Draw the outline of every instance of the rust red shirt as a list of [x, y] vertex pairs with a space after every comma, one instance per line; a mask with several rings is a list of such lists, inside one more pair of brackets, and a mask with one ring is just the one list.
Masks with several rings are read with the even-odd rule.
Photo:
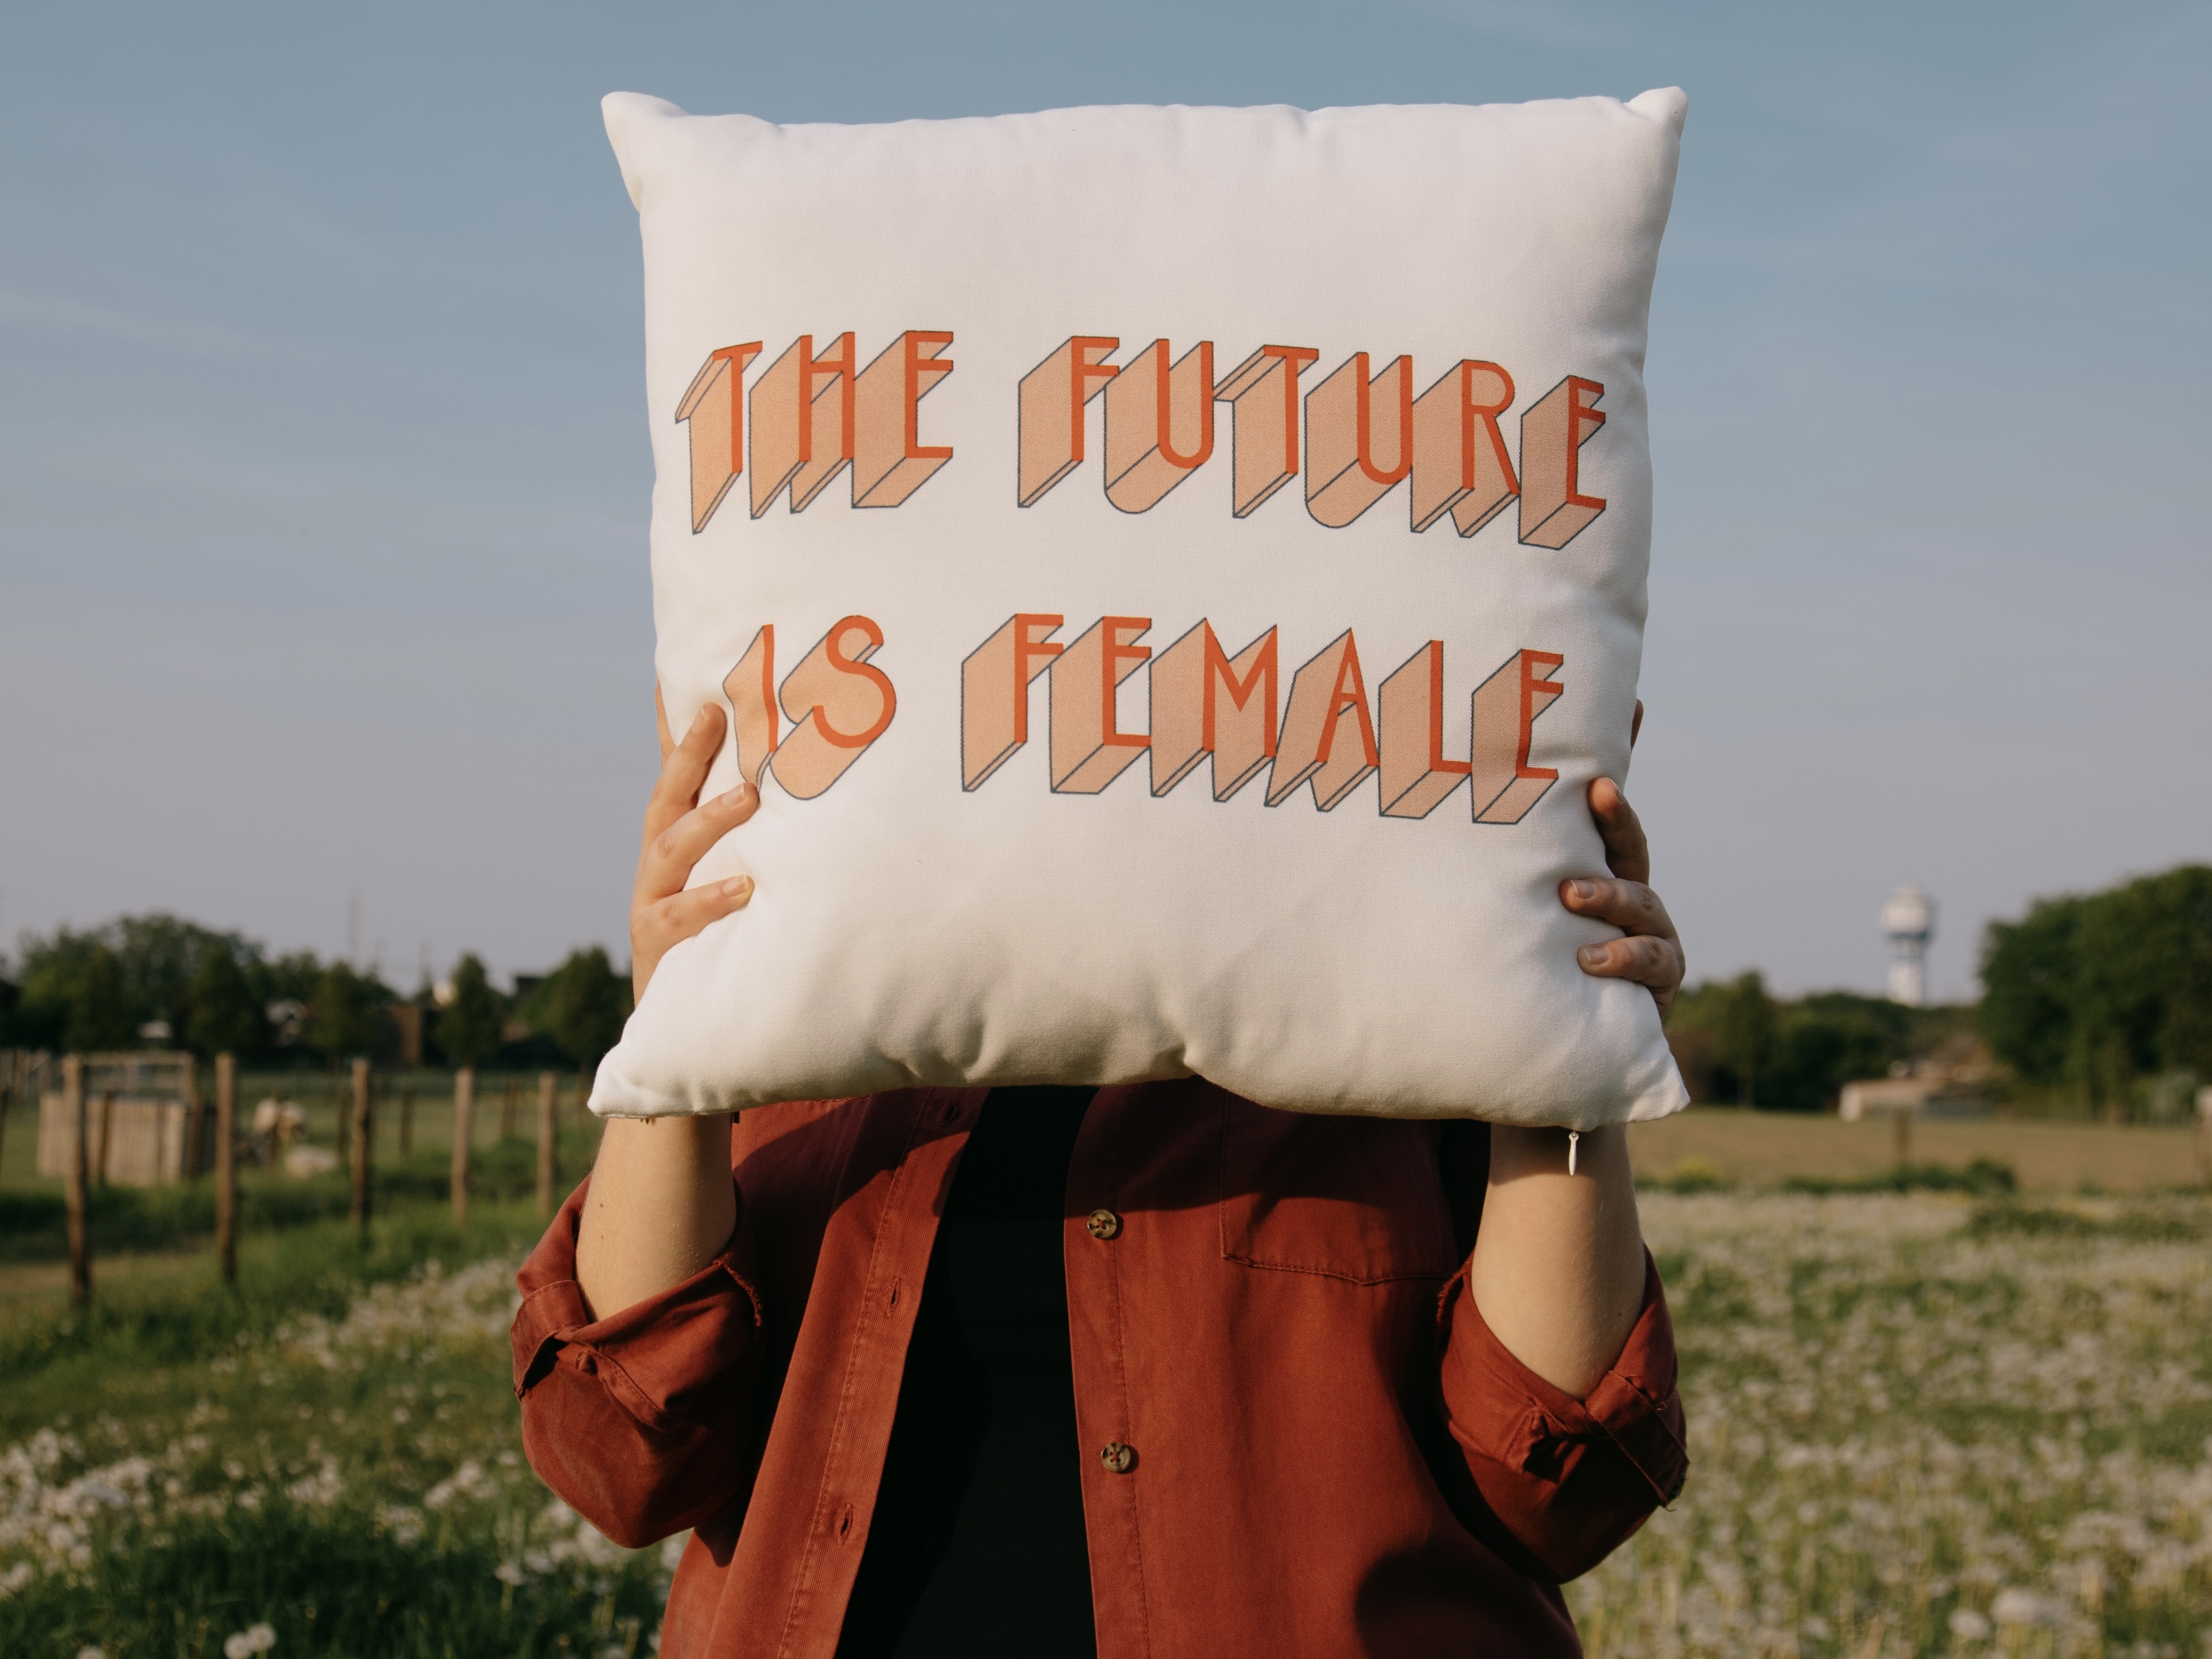
[[[1487, 1330], [1465, 1285], [1488, 1152], [1483, 1127], [1278, 1113], [1189, 1079], [1101, 1091], [1085, 1121], [1068, 1176], [1065, 1255], [1092, 1591], [1101, 1659], [1268, 1659], [1281, 1656], [1577, 1655], [1580, 1650], [1557, 1584], [1593, 1566], [1679, 1489], [1686, 1468], [1671, 1330], [1655, 1272], [1640, 1317], [1608, 1375], [1580, 1401], [1529, 1372]], [[591, 1320], [574, 1275], [579, 1188], [524, 1267], [513, 1338], [527, 1454], [551, 1487], [611, 1538], [636, 1547], [691, 1527], [662, 1630], [665, 1659], [829, 1659], [861, 1556], [940, 1208], [986, 1091], [919, 1090], [746, 1111], [732, 1133], [739, 1222], [726, 1253], [686, 1281], [605, 1320]]]

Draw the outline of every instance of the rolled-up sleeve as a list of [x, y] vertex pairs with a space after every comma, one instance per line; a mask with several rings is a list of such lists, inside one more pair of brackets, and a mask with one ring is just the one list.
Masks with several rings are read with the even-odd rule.
[[1579, 1400], [1549, 1383], [1520, 1362], [1486, 1326], [1462, 1272], [1444, 1290], [1440, 1312], [1443, 1325], [1443, 1393], [1446, 1418], [1486, 1506], [1534, 1567], [1561, 1582], [1589, 1571], [1635, 1532], [1654, 1509], [1674, 1499], [1686, 1477], [1687, 1460], [1672, 1328], [1659, 1276], [1648, 1255], [1644, 1307], [1617, 1359], [1588, 1397]]
[[634, 1548], [698, 1524], [739, 1500], [751, 1467], [752, 1386], [757, 1370], [763, 1312], [753, 1281], [743, 1215], [727, 1249], [689, 1279], [605, 1319], [592, 1320], [575, 1277], [576, 1232], [588, 1180], [569, 1197], [517, 1277], [522, 1300], [510, 1330], [526, 1455], [547, 1485], [609, 1538]]

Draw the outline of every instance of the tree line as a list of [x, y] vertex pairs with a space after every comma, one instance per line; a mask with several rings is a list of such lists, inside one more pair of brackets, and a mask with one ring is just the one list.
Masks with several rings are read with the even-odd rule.
[[239, 933], [213, 930], [168, 915], [121, 917], [101, 927], [24, 937], [10, 980], [0, 980], [0, 1046], [85, 1053], [178, 1046], [205, 1057], [228, 1051], [247, 1065], [395, 1056], [401, 1042], [395, 1008], [410, 1004], [422, 1010], [424, 1058], [476, 1066], [509, 1054], [520, 1063], [543, 1063], [548, 1048], [579, 1065], [592, 1065], [617, 1039], [632, 1006], [629, 982], [598, 945], [574, 951], [552, 972], [514, 996], [501, 994], [474, 953], [461, 957], [442, 1000], [426, 985], [404, 998], [374, 971], [304, 951], [275, 955]]
[[2196, 1087], [2212, 1081], [2212, 866], [2186, 865], [2092, 893], [2036, 900], [2023, 918], [1989, 924], [1978, 958], [1983, 994], [1976, 1005], [1915, 1009], [1850, 992], [1822, 992], [1790, 1000], [1773, 997], [1756, 971], [1686, 989], [1668, 1017], [1668, 1037], [1697, 1100], [1810, 1111], [1832, 1106], [1845, 1082], [1887, 1075], [1895, 1065], [1960, 1051], [1976, 1039], [2001, 1069], [1988, 1086], [2019, 1103], [2152, 1119], [2185, 1112]]
[[[1832, 1107], [1843, 1085], [1978, 1037], [2020, 1091], [2064, 1105], [2130, 1115], [2154, 1086], [2172, 1094], [2212, 1080], [2212, 866], [2186, 865], [2094, 893], [2037, 900], [2021, 920], [1993, 921], [1982, 941], [1978, 1005], [1917, 1009], [1840, 990], [1777, 1000], [1757, 972], [1685, 989], [1668, 1016], [1668, 1036], [1697, 1100], [1805, 1111]], [[0, 978], [0, 1045], [96, 1053], [143, 1046], [141, 1030], [160, 1023], [171, 1042], [204, 1055], [229, 1051], [247, 1064], [391, 1055], [398, 1036], [391, 1009], [404, 1000], [376, 974], [302, 951], [273, 957], [252, 940], [161, 914], [24, 939], [12, 985]], [[461, 957], [442, 1006], [422, 988], [410, 1000], [424, 1009], [426, 1055], [475, 1066], [508, 1054], [520, 1063], [543, 1064], [547, 1048], [590, 1066], [616, 1042], [630, 1010], [630, 984], [598, 946], [573, 952], [556, 969], [514, 997], [500, 994], [473, 953]]]
[[2094, 893], [2039, 900], [2021, 921], [1992, 924], [1984, 938], [1979, 1025], [1994, 1054], [2028, 1086], [2112, 1115], [2128, 1115], [2163, 1080], [2162, 1096], [2186, 1092], [2212, 1079], [2212, 866], [2186, 865]]
[[1955, 1007], [1911, 1008], [1879, 998], [1844, 991], [1817, 992], [1790, 1001], [1771, 995], [1761, 975], [1754, 970], [1725, 981], [1711, 981], [1684, 990], [1668, 1015], [1668, 1037], [1694, 1098], [1701, 1103], [1735, 1103], [1780, 1110], [1817, 1111], [1833, 1107], [1845, 1083], [1888, 1075], [1895, 1065], [1929, 1057], [1972, 1030], [1972, 1009]]

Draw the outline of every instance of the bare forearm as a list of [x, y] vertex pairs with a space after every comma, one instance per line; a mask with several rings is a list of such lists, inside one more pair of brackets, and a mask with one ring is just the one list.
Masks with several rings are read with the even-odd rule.
[[611, 1120], [605, 1127], [580, 1226], [576, 1254], [578, 1283], [595, 1317], [605, 1317], [680, 1282], [714, 1259], [727, 1243], [735, 1223], [736, 1206], [730, 1163], [731, 1117], [720, 1115], [648, 1120]]
[[1565, 1131], [1492, 1126], [1488, 1188], [1469, 1273], [1469, 1286], [1485, 1321], [1506, 1348], [1538, 1375], [1577, 1399], [1588, 1395], [1617, 1357], [1641, 1309], [1644, 1276], [1643, 1249], [1625, 1128], [1585, 1131], [1579, 1139], [1576, 1174], [1568, 1175]]

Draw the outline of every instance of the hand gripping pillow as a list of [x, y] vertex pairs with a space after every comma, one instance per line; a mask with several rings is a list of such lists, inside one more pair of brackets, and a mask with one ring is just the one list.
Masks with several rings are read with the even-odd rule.
[[761, 810], [700, 864], [695, 882], [754, 874], [751, 905], [670, 951], [596, 1084], [592, 1109], [619, 1116], [705, 1111], [920, 1084], [1116, 1083], [1197, 1073], [1258, 1102], [1309, 1111], [1479, 1117], [1582, 1127], [1665, 1114], [1686, 1102], [1647, 990], [1581, 973], [1576, 947], [1615, 933], [1562, 908], [1557, 883], [1605, 868], [1584, 796], [1591, 778], [1626, 773], [1646, 599], [1650, 490], [1642, 366], [1654, 272], [1686, 100], [1671, 89], [1633, 100], [1331, 110], [1115, 107], [879, 126], [779, 125], [614, 94], [605, 116], [643, 228], [658, 677], [676, 730], [711, 701], [729, 720], [708, 790], [756, 779]]

